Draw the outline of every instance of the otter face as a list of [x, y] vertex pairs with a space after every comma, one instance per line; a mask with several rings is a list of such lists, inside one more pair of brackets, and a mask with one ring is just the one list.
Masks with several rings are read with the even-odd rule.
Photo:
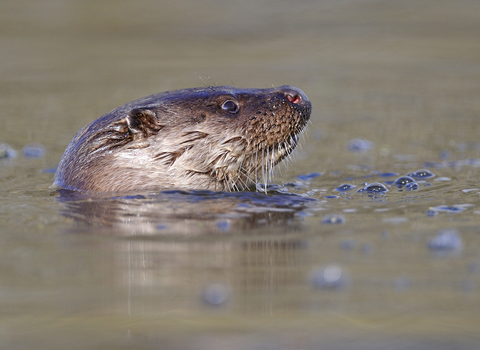
[[310, 101], [302, 91], [293, 87], [283, 86], [270, 89], [239, 89], [232, 87], [206, 87], [167, 92], [140, 99], [113, 110], [85, 127], [76, 135], [67, 148], [61, 160], [55, 175], [55, 183], [62, 187], [74, 190], [103, 192], [126, 191], [145, 189], [205, 189], [217, 191], [243, 190], [258, 182], [260, 177], [270, 175], [274, 166], [291, 153], [297, 144], [299, 135], [309, 120], [311, 109]]

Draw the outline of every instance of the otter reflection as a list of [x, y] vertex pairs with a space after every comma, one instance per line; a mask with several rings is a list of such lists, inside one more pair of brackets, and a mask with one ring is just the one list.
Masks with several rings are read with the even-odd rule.
[[274, 224], [280, 227], [290, 227], [298, 223], [296, 214], [315, 200], [289, 194], [275, 194], [271, 195], [255, 192], [236, 192], [186, 191], [169, 191], [131, 195], [104, 196], [100, 195], [93, 196], [65, 190], [61, 190], [58, 199], [63, 205], [62, 215], [72, 219], [79, 224], [75, 229], [81, 231], [86, 228], [89, 232], [96, 232], [125, 235], [154, 235], [177, 234], [193, 235], [202, 234], [220, 234], [242, 229], [252, 229], [270, 224]]

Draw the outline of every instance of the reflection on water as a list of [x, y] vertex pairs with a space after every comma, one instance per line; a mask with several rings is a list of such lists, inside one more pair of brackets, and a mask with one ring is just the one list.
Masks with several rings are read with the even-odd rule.
[[[159, 2], [144, 0], [132, 2], [104, 1], [5, 1], [0, 4], [0, 68], [0, 287], [0, 348], [43, 349], [406, 349], [476, 349], [480, 341], [480, 253], [479, 146], [478, 129], [480, 82], [479, 1], [324, 1]], [[82, 196], [50, 188], [55, 167], [69, 141], [82, 126], [126, 102], [158, 92], [211, 84], [257, 87], [296, 85], [306, 92], [313, 104], [312, 122], [293, 163], [280, 166], [269, 193], [202, 193], [178, 192], [130, 194], [107, 198]], [[419, 178], [414, 172], [425, 168], [436, 176]]]
[[240, 229], [251, 229], [268, 225], [286, 225], [291, 231], [295, 224], [295, 216], [308, 206], [315, 202], [315, 199], [286, 194], [269, 195], [253, 192], [236, 192], [230, 193], [203, 191], [169, 191], [144, 195], [135, 195], [97, 196], [60, 190], [61, 196], [56, 198], [65, 206], [61, 214], [80, 223], [88, 224], [87, 231], [103, 229], [108, 233], [128, 235], [151, 235], [174, 234], [197, 235], [217, 233], [226, 233]]
[[[202, 243], [168, 242], [132, 242], [117, 244], [116, 249], [125, 250], [124, 260], [117, 262], [118, 286], [119, 290], [127, 290], [123, 307], [128, 307], [128, 314], [158, 315], [165, 312], [195, 314], [208, 310], [209, 305], [201, 301], [205, 292], [211, 285], [219, 284], [228, 290], [231, 299], [220, 309], [211, 309], [242, 315], [272, 316], [284, 308], [281, 296], [277, 296], [278, 290], [290, 286], [304, 285], [306, 281], [303, 273], [301, 252], [304, 248], [299, 241], [265, 240], [267, 241]], [[161, 298], [161, 302], [153, 302]]]

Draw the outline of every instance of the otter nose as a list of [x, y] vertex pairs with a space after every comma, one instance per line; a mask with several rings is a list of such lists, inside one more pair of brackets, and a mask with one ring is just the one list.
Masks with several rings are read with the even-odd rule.
[[309, 105], [310, 103], [309, 99], [308, 98], [304, 92], [298, 88], [291, 86], [283, 86], [278, 89], [284, 93], [285, 97], [289, 102], [302, 106]]

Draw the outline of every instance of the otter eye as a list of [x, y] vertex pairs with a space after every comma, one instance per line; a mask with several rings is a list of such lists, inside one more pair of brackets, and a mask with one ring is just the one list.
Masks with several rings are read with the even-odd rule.
[[231, 113], [235, 113], [237, 112], [239, 108], [237, 104], [234, 101], [230, 100], [226, 100], [222, 105], [222, 109]]

